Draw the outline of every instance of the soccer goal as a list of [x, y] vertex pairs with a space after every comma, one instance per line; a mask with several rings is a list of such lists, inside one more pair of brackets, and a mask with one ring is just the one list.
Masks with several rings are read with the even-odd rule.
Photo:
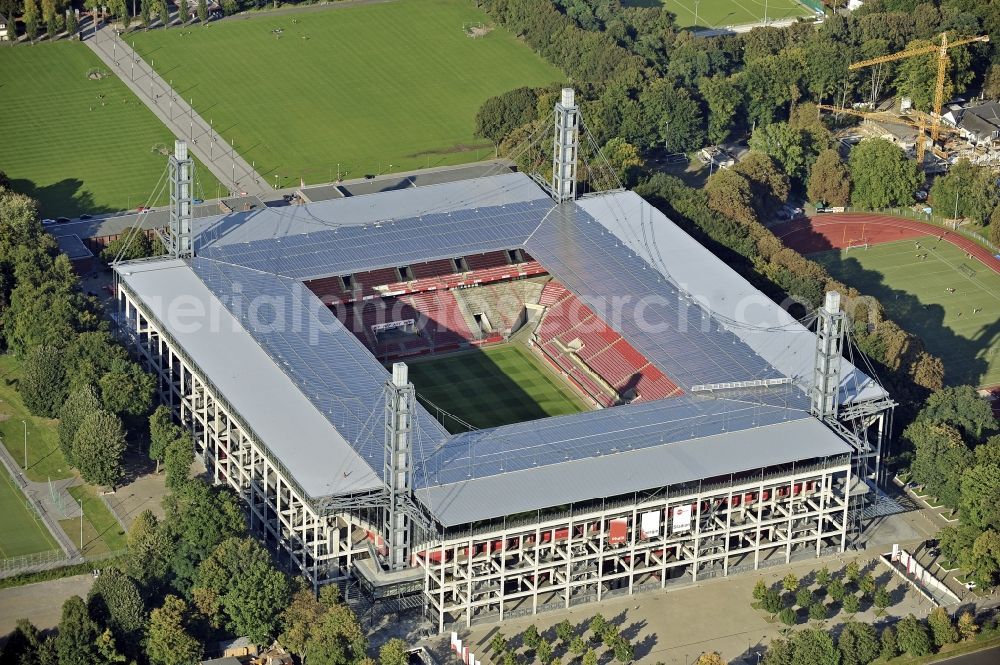
[[963, 263], [958, 266], [958, 270], [963, 274], [971, 278], [976, 276], [977, 272], [976, 270], [966, 264]]

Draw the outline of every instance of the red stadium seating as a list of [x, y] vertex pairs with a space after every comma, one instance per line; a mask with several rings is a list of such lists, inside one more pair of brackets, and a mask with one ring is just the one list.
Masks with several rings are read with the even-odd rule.
[[[599, 402], [607, 396], [568, 355], [572, 354], [617, 391], [622, 398], [630, 396], [634, 399], [653, 400], [681, 393], [679, 388], [622, 337], [554, 279], [543, 288], [540, 303], [548, 307], [538, 331], [538, 341], [547, 358]], [[577, 349], [576, 342], [582, 344]]]

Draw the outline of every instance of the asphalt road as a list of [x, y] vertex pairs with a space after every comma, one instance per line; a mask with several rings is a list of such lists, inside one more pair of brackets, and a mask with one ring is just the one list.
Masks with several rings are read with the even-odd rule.
[[942, 663], [946, 663], [949, 665], [995, 665], [1000, 662], [1000, 647], [993, 647], [995, 648], [980, 651], [935, 662]]

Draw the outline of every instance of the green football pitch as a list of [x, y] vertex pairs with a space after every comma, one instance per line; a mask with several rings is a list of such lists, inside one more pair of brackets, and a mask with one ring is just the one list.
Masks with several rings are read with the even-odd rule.
[[410, 378], [422, 403], [452, 432], [466, 431], [467, 427], [447, 414], [453, 415], [477, 428], [484, 428], [558, 415], [577, 413], [589, 409], [585, 402], [526, 349], [519, 344], [511, 344], [416, 361], [409, 363]]
[[500, 27], [474, 39], [465, 33], [473, 25], [489, 27], [489, 19], [468, 0], [407, 0], [306, 12], [242, 17], [187, 29], [153, 30], [133, 36], [137, 49], [211, 123], [271, 184], [296, 185], [299, 181], [326, 182], [338, 174], [351, 179], [362, 175], [473, 161], [494, 156], [492, 144], [474, 136], [474, 117], [484, 99], [517, 87], [546, 85], [563, 80], [563, 75]]
[[58, 549], [58, 546], [47, 529], [35, 513], [22, 492], [17, 488], [5, 469], [0, 469], [0, 533], [0, 558], [9, 558], [49, 551]]
[[762, 22], [765, 17], [769, 20], [778, 20], [799, 17], [815, 16], [815, 12], [796, 0], [627, 0], [624, 4], [653, 6], [657, 3], [676, 16], [675, 21], [679, 27], [713, 28]]
[[[871, 246], [867, 249], [834, 250], [809, 256], [827, 268], [834, 277], [880, 300], [888, 316], [922, 339], [928, 350], [942, 359], [945, 367], [945, 382], [950, 385], [966, 384], [989, 386], [1000, 384], [1000, 275], [973, 259], [969, 259], [963, 251], [946, 242], [921, 242], [922, 250], [916, 250], [913, 239]], [[917, 258], [927, 252], [927, 259]]]
[[[13, 182], [14, 189], [39, 199], [43, 217], [123, 210], [145, 204], [166, 168], [166, 157], [153, 151], [154, 146], [173, 144], [171, 132], [113, 75], [94, 81], [87, 76], [91, 70], [104, 70], [101, 62], [84, 44], [74, 41], [0, 48], [0, 168]], [[216, 197], [217, 181], [205, 168], [198, 168], [199, 197]], [[168, 197], [165, 189], [157, 204], [166, 204]]]

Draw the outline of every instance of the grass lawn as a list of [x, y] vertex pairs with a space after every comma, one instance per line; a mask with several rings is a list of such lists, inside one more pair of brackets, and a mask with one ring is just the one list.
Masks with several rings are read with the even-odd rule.
[[[0, 435], [6, 448], [18, 463], [23, 465], [24, 453], [24, 426], [21, 421], [28, 423], [28, 463], [27, 476], [29, 480], [38, 481], [54, 480], [72, 477], [76, 472], [66, 463], [58, 443], [57, 420], [34, 417], [27, 412], [15, 387], [20, 374], [20, 365], [13, 355], [1, 355], [0, 360]], [[84, 533], [85, 555], [95, 555], [125, 548], [125, 539], [115, 518], [91, 486], [81, 485], [70, 489], [72, 496], [84, 499]], [[0, 548], [7, 552], [21, 538], [20, 531], [6, 528], [6, 522], [0, 521]], [[60, 523], [73, 542], [79, 541], [79, 519], [60, 520]], [[6, 500], [0, 495], [0, 507], [6, 506]], [[24, 501], [19, 491], [17, 496]]]
[[60, 549], [58, 545], [34, 511], [23, 494], [4, 469], [0, 469], [0, 532], [0, 558], [8, 558]]
[[[155, 145], [173, 145], [173, 134], [114, 76], [91, 81], [87, 74], [93, 68], [104, 69], [101, 61], [83, 44], [76, 40], [0, 49], [0, 157], [0, 167], [13, 182], [14, 188], [39, 200], [43, 217], [123, 210], [145, 203], [166, 168], [166, 158], [152, 150]], [[203, 167], [197, 170], [202, 191], [214, 198], [218, 181]], [[165, 190], [156, 204], [164, 204], [169, 199]]]
[[[126, 549], [126, 536], [120, 525], [93, 488], [88, 485], [80, 485], [69, 489], [71, 495], [78, 500], [82, 499], [84, 507], [83, 536], [83, 552], [85, 556], [92, 557]], [[80, 519], [67, 519], [59, 522], [73, 543], [79, 546], [80, 540]]]
[[[675, 15], [676, 24], [681, 27], [689, 27], [712, 28], [760, 22], [765, 18], [765, 0], [706, 0], [698, 2], [696, 19], [696, 0], [624, 0], [625, 6], [652, 6], [661, 5]], [[766, 0], [767, 20], [777, 20], [798, 17], [815, 16], [814, 12], [796, 0]]]
[[983, 386], [1000, 384], [1000, 276], [949, 243], [923, 241], [919, 253], [928, 252], [927, 260], [918, 260], [914, 241], [906, 240], [872, 246], [868, 249], [855, 248], [847, 252], [836, 250], [815, 254], [810, 257], [825, 266], [834, 277], [878, 299], [884, 307], [888, 316], [921, 338], [929, 351], [942, 358], [945, 368], [945, 380], [948, 385], [968, 384]]
[[494, 156], [492, 144], [473, 135], [475, 113], [486, 98], [520, 86], [543, 86], [564, 79], [562, 74], [501, 28], [475, 40], [464, 33], [463, 25], [490, 22], [469, 0], [402, 0], [393, 2], [273, 16], [265, 13], [185, 29], [153, 30], [133, 36], [137, 49], [204, 116], [272, 184], [277, 174], [281, 185], [328, 181], [336, 176], [338, 164], [344, 177], [467, 162]]
[[465, 427], [453, 419], [438, 413], [438, 408], [446, 411], [478, 428], [485, 428], [557, 415], [570, 414], [588, 410], [584, 401], [525, 348], [519, 344], [507, 344], [485, 349], [414, 361], [410, 365], [410, 377], [421, 401], [434, 414], [439, 416], [446, 428], [453, 432], [466, 431]]

